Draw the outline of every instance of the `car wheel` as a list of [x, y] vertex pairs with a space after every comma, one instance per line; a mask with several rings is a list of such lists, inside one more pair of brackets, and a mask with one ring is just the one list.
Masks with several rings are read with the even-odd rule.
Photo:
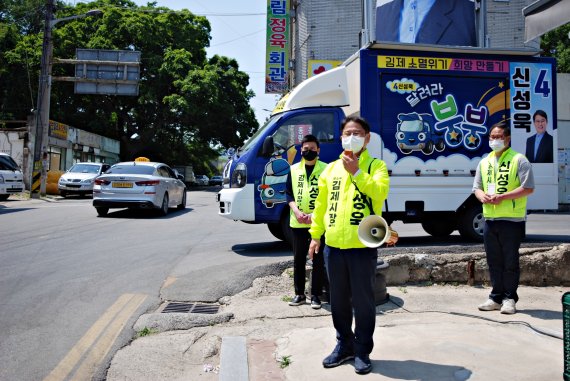
[[3, 194], [1, 195], [0, 196], [0, 201], [4, 201], [8, 200], [9, 196], [9, 194]]
[[98, 216], [103, 217], [107, 216], [109, 209], [110, 208], [104, 207], [96, 207], [96, 209]]
[[61, 197], [65, 198], [67, 195], [68, 194], [64, 191], [61, 191], [59, 192]]
[[181, 203], [177, 207], [178, 210], [182, 210], [185, 209], [186, 205], [186, 189], [183, 190], [183, 195]]
[[168, 214], [169, 208], [169, 200], [168, 193], [165, 193], [163, 199], [162, 204], [160, 210], [160, 215], [165, 216]]

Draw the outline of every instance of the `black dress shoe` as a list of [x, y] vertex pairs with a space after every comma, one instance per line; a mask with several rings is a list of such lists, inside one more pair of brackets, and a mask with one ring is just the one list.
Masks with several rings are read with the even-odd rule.
[[362, 375], [370, 373], [370, 372], [372, 368], [371, 359], [370, 361], [369, 355], [356, 355], [354, 364], [355, 372]]
[[304, 295], [296, 295], [288, 304], [291, 306], [298, 306], [306, 303], [306, 296]]

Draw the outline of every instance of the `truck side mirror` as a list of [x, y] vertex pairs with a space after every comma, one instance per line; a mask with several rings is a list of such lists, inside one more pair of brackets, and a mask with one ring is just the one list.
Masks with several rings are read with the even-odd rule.
[[271, 136], [267, 136], [264, 140], [261, 151], [261, 156], [267, 158], [271, 157], [274, 151], [274, 144], [273, 137]]

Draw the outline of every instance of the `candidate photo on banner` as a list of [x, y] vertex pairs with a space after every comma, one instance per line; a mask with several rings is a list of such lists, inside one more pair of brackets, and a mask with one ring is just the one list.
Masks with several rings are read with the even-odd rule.
[[470, 0], [377, 0], [376, 7], [376, 41], [414, 43], [459, 46], [477, 46], [474, 2]]

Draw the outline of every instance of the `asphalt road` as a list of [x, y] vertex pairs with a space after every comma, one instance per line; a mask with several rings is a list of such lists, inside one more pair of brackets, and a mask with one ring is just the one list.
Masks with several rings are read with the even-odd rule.
[[[52, 202], [36, 200], [0, 202], [0, 380], [25, 380], [104, 379], [107, 366], [116, 350], [128, 343], [134, 334], [131, 327], [141, 314], [155, 310], [162, 301], [215, 301], [222, 296], [234, 294], [250, 286], [255, 277], [274, 272], [286, 261], [292, 260], [288, 246], [275, 240], [264, 225], [252, 225], [227, 220], [217, 216], [215, 197], [216, 187], [188, 192], [187, 210], [173, 211], [166, 217], [157, 217], [144, 212], [112, 211], [107, 218], [98, 218], [90, 199], [62, 199]], [[419, 224], [406, 225], [395, 223], [395, 227], [401, 237], [397, 247], [389, 251], [408, 251], [413, 247], [429, 252], [482, 251], [481, 244], [463, 244], [456, 233], [445, 240], [437, 240], [426, 235]], [[527, 246], [545, 242], [570, 242], [570, 214], [532, 214], [527, 224]]]
[[[0, 205], [0, 380], [64, 380], [71, 376], [80, 379], [104, 379], [107, 366], [116, 350], [129, 342], [134, 333], [131, 328], [137, 317], [148, 311], [154, 311], [160, 304], [159, 294], [164, 282], [177, 284], [175, 277], [191, 272], [201, 273], [197, 288], [209, 289], [214, 281], [209, 273], [232, 273], [232, 268], [244, 269], [280, 259], [278, 255], [261, 256], [235, 255], [232, 246], [259, 244], [274, 240], [265, 227], [234, 222], [217, 217], [214, 189], [188, 192], [187, 210], [173, 211], [166, 217], [151, 216], [147, 213], [123, 210], [112, 211], [107, 218], [98, 218], [90, 199], [63, 199], [52, 202], [37, 200], [19, 201], [10, 199]], [[285, 247], [280, 242], [268, 246]]]

